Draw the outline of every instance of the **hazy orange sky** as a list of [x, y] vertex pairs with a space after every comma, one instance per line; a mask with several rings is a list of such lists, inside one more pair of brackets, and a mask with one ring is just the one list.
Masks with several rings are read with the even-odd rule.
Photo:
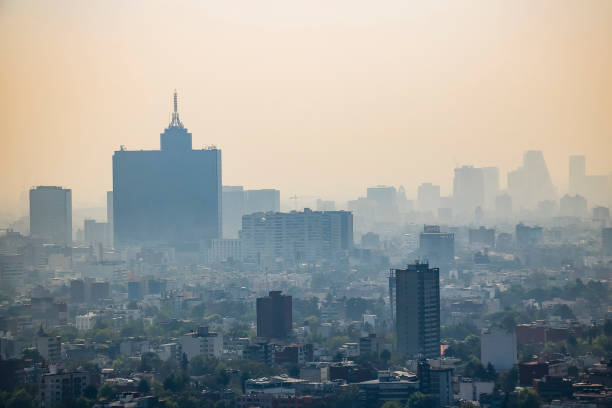
[[362, 194], [368, 184], [404, 185], [412, 197], [419, 182], [441, 183], [444, 194], [450, 192], [453, 168], [460, 164], [499, 165], [505, 186], [505, 173], [519, 166], [524, 149], [542, 149], [555, 182], [562, 192], [566, 188], [568, 154], [586, 154], [589, 173], [608, 173], [612, 168], [612, 0], [438, 1], [372, 0], [61, 1], [0, 0], [0, 211], [15, 212], [27, 203], [25, 193], [32, 185], [61, 185], [73, 189], [73, 206], [101, 205], [112, 184], [111, 156], [123, 144], [129, 149], [158, 149], [160, 133], [170, 120], [172, 89], [179, 90], [181, 118], [194, 137], [194, 148], [213, 143], [223, 150], [223, 182], [227, 185], [280, 188], [283, 198], [293, 194], [343, 200]]

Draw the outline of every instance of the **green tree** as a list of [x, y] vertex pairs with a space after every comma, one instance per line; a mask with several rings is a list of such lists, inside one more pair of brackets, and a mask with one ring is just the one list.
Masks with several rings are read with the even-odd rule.
[[96, 387], [92, 385], [88, 385], [83, 391], [83, 393], [84, 397], [85, 397], [92, 400], [96, 399], [98, 394], [98, 391]]
[[19, 389], [12, 394], [6, 403], [6, 408], [34, 408], [36, 404], [35, 403], [35, 399], [27, 392], [23, 389]]
[[408, 408], [435, 408], [436, 404], [435, 400], [431, 397], [424, 394], [420, 392], [415, 392], [408, 398], [406, 406]]
[[139, 381], [138, 386], [138, 390], [141, 394], [145, 395], [149, 393], [150, 391], [150, 386], [148, 381], [143, 378]]
[[519, 391], [517, 401], [518, 399], [518, 408], [539, 408], [541, 404], [541, 400], [539, 396], [534, 389], [525, 388]]
[[103, 383], [98, 390], [98, 396], [103, 400], [108, 401], [114, 398], [117, 393], [117, 392], [114, 386], [109, 383]]

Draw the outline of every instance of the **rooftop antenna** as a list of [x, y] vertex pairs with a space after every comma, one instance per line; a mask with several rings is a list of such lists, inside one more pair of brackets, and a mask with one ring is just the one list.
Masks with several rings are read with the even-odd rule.
[[179, 118], [178, 109], [178, 95], [176, 89], [174, 90], [173, 99], [173, 103], [174, 109], [172, 115], [172, 119], [170, 125], [170, 127], [175, 127], [182, 128], [184, 127], [182, 123]]

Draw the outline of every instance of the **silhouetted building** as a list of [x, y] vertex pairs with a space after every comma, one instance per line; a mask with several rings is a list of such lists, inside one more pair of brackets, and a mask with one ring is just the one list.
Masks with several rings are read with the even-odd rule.
[[275, 189], [258, 189], [254, 190], [246, 190], [245, 193], [245, 214], [250, 214], [260, 212], [276, 212], [280, 211], [280, 191]]
[[390, 279], [391, 298], [395, 303], [395, 323], [397, 347], [399, 351], [413, 357], [434, 358], [440, 356], [440, 305], [439, 268], [429, 268], [429, 264], [418, 262], [403, 269], [392, 269]]
[[34, 238], [42, 239], [46, 242], [64, 245], [71, 245], [72, 241], [72, 209], [71, 190], [55, 186], [39, 186], [29, 191], [30, 211], [30, 235]]
[[496, 216], [499, 218], [511, 218], [513, 209], [512, 201], [512, 197], [508, 194], [503, 194], [496, 197], [495, 202], [495, 206]]
[[340, 257], [353, 247], [353, 220], [351, 212], [341, 211], [318, 212], [306, 208], [303, 212], [279, 213], [257, 213], [243, 216], [241, 236], [243, 257], [247, 260], [255, 262], [282, 258], [286, 262], [310, 262], [322, 259], [332, 259]]
[[609, 221], [610, 217], [610, 213], [609, 208], [605, 207], [598, 206], [593, 208], [593, 220], [599, 222], [600, 222], [605, 226], [608, 221]]
[[115, 246], [123, 247], [131, 245], [154, 244], [166, 244], [175, 245], [208, 243], [211, 239], [220, 238], [221, 232], [221, 151], [213, 147], [199, 150], [192, 150], [192, 136], [182, 124], [177, 111], [177, 96], [174, 92], [174, 111], [171, 122], [160, 138], [161, 150], [137, 151], [120, 150], [115, 152], [113, 158], [113, 210], [114, 240]]
[[419, 255], [421, 259], [427, 262], [434, 267], [439, 268], [443, 273], [447, 273], [454, 264], [454, 233], [444, 233], [440, 232], [440, 227], [436, 225], [425, 225], [424, 230], [419, 237]]
[[270, 291], [268, 296], [257, 298], [256, 306], [257, 312], [257, 336], [260, 337], [282, 339], [288, 336], [292, 329], [292, 297], [287, 295], [282, 295], [280, 291]]
[[515, 226], [515, 234], [517, 245], [520, 247], [526, 247], [534, 245], [539, 244], [542, 238], [542, 227], [536, 226], [531, 227], [520, 223]]
[[579, 155], [575, 155], [569, 157], [569, 193], [575, 195], [579, 195], [584, 197], [593, 204], [598, 205], [606, 205], [609, 201], [610, 188], [609, 177], [605, 175], [587, 175], [586, 170], [586, 160], [585, 156]]
[[602, 231], [602, 251], [605, 256], [612, 256], [612, 228], [603, 228]]
[[110, 227], [108, 223], [98, 222], [87, 218], [84, 222], [84, 234], [85, 244], [96, 247], [101, 244], [105, 247], [111, 247], [111, 231]]
[[374, 204], [374, 217], [377, 222], [392, 222], [397, 220], [399, 215], [399, 209], [397, 203], [397, 192], [395, 188], [391, 186], [387, 186], [379, 185], [380, 186], [368, 187], [367, 190], [367, 200]]
[[491, 210], [495, 208], [495, 201], [497, 196], [499, 192], [499, 169], [496, 167], [483, 167], [481, 169], [483, 174], [484, 194], [484, 209]]
[[244, 188], [241, 186], [222, 186], [222, 220], [223, 238], [237, 238], [242, 224], [242, 216], [246, 214], [246, 194]]
[[587, 201], [584, 197], [578, 195], [572, 196], [566, 195], [561, 198], [560, 203], [560, 215], [568, 217], [577, 217], [582, 218], [588, 216]]
[[417, 198], [417, 210], [424, 212], [432, 212], [432, 214], [436, 214], [440, 205], [440, 186], [429, 183], [423, 183], [418, 187]]
[[495, 229], [488, 229], [483, 226], [479, 227], [481, 228], [475, 229], [469, 228], [469, 241], [470, 245], [482, 245], [491, 248], [495, 247]]
[[455, 169], [455, 173], [453, 185], [453, 197], [455, 209], [461, 213], [474, 214], [475, 208], [484, 206], [485, 191], [484, 176], [483, 169], [470, 166], [464, 166]]
[[545, 160], [541, 151], [526, 151], [523, 158], [523, 165], [517, 169], [508, 173], [508, 191], [517, 207], [521, 208], [531, 209], [535, 208], [538, 202], [546, 200], [556, 200], [556, 192], [551, 180]]

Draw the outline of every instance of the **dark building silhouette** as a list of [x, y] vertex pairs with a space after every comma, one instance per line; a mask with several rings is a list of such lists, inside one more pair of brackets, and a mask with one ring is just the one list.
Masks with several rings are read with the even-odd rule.
[[469, 228], [469, 241], [470, 245], [481, 245], [493, 248], [495, 247], [495, 229], [489, 229], [482, 226], [480, 228], [476, 229]]
[[55, 186], [39, 186], [29, 191], [30, 217], [30, 235], [34, 238], [41, 239], [46, 242], [64, 245], [70, 245], [72, 242], [72, 209], [71, 190]]
[[395, 326], [398, 351], [412, 357], [433, 358], [440, 356], [440, 305], [439, 268], [429, 268], [429, 264], [416, 262], [405, 269], [391, 269], [390, 283], [391, 299], [395, 304]]
[[424, 225], [424, 231], [420, 233], [419, 242], [419, 252], [420, 258], [435, 267], [440, 269], [443, 273], [447, 273], [454, 264], [454, 233], [442, 233], [439, 226], [435, 225]]
[[542, 239], [542, 227], [536, 226], [531, 227], [520, 223], [515, 226], [515, 234], [517, 245], [520, 247], [526, 247], [534, 245], [539, 244]]
[[257, 298], [256, 306], [257, 312], [257, 336], [262, 337], [280, 339], [287, 337], [292, 328], [292, 297], [287, 295], [282, 295], [280, 291], [270, 291], [268, 296]]
[[602, 231], [602, 249], [603, 255], [608, 256], [612, 256], [612, 228], [603, 228]]
[[182, 124], [177, 111], [177, 96], [175, 91], [174, 98], [174, 111], [171, 122], [160, 138], [161, 150], [137, 151], [128, 151], [123, 148], [115, 152], [113, 158], [113, 217], [114, 243], [116, 247], [147, 244], [163, 244], [176, 246], [206, 243], [221, 236], [221, 151], [213, 147], [197, 150], [192, 150], [192, 136]]

